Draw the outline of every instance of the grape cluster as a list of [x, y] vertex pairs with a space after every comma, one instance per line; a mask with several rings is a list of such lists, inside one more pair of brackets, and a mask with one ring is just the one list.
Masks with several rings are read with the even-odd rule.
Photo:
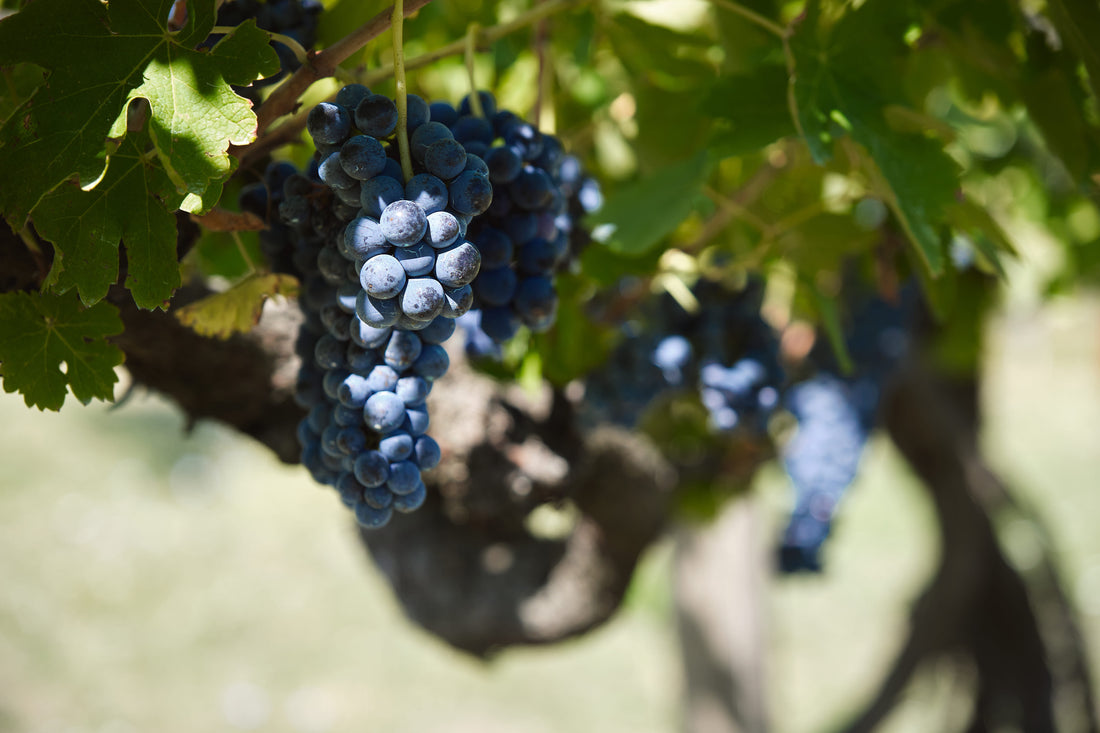
[[425, 327], [439, 315], [452, 319], [468, 311], [474, 301], [471, 284], [481, 267], [482, 257], [478, 247], [466, 238], [468, 223], [488, 208], [494, 196], [482, 159], [466, 150], [444, 125], [431, 121], [428, 105], [420, 98], [410, 94], [408, 132], [414, 175], [405, 183], [395, 144], [383, 142], [396, 131], [397, 109], [393, 101], [358, 84], [344, 87], [332, 103], [321, 103], [311, 110], [307, 125], [321, 156], [318, 175], [344, 205], [358, 209], [338, 245], [338, 252], [357, 265], [361, 290], [355, 312], [364, 323], [377, 328], [393, 326], [414, 331]]
[[758, 315], [763, 286], [756, 282], [740, 291], [731, 291], [718, 283], [700, 279], [693, 289], [700, 310], [689, 314], [667, 295], [660, 297], [642, 322], [629, 325], [622, 345], [613, 353], [609, 366], [589, 380], [589, 391], [604, 417], [629, 427], [655, 397], [668, 390], [693, 389], [708, 412], [710, 429], [719, 434], [741, 429], [760, 436], [765, 433], [767, 419], [779, 405], [783, 373], [778, 360], [778, 343], [771, 328]]
[[535, 332], [547, 330], [555, 320], [558, 301], [553, 277], [582, 245], [588, 233], [575, 222], [580, 198], [590, 210], [602, 202], [595, 180], [585, 175], [579, 159], [566, 153], [559, 138], [543, 133], [508, 110], [498, 110], [493, 95], [481, 90], [478, 94], [482, 115], [476, 115], [469, 97], [456, 109], [444, 103], [432, 104], [432, 118], [447, 126], [457, 140], [483, 158], [493, 190], [493, 200], [485, 215], [471, 222], [467, 236], [481, 249], [482, 267], [473, 284], [475, 314], [462, 319], [468, 350], [473, 356], [499, 355], [498, 345], [514, 337], [521, 325]]
[[302, 283], [300, 302], [305, 319], [295, 345], [302, 362], [295, 397], [309, 412], [298, 428], [303, 464], [317, 482], [333, 486], [364, 527], [383, 527], [396, 511], [411, 511], [423, 504], [427, 493], [419, 474], [440, 462], [441, 450], [427, 433], [428, 417], [425, 400], [435, 379], [445, 374], [450, 362], [440, 344], [454, 331], [453, 323], [442, 318], [417, 332], [367, 326], [355, 316], [358, 276], [353, 262], [338, 263], [331, 255], [347, 224], [338, 214], [341, 204], [321, 181], [316, 167], [287, 174], [287, 163], [269, 165], [262, 190], [257, 187], [242, 192], [242, 202], [256, 209], [278, 207], [278, 218], [265, 234], [270, 250], [281, 246], [278, 261], [288, 261]]
[[779, 548], [779, 567], [782, 572], [820, 571], [820, 550], [831, 529], [834, 513], [844, 492], [856, 477], [862, 452], [874, 422], [883, 386], [900, 361], [906, 357], [910, 346], [909, 327], [917, 302], [917, 289], [912, 284], [903, 288], [897, 302], [888, 302], [874, 295], [850, 304], [852, 316], [844, 332], [844, 342], [855, 368], [845, 373], [837, 363], [832, 348], [823, 342], [815, 346], [808, 360], [818, 369], [812, 377], [791, 387], [785, 397], [785, 405], [798, 422], [797, 432], [783, 449], [782, 462], [794, 488], [794, 505]]
[[309, 259], [311, 255], [315, 260], [315, 253], [299, 255], [299, 259], [304, 258], [301, 268], [295, 264], [295, 252], [301, 247], [295, 245], [305, 237], [316, 236], [313, 232], [295, 231], [279, 217], [279, 209], [285, 198], [284, 185], [289, 178], [300, 173], [292, 163], [284, 161], [273, 161], [268, 164], [262, 180], [246, 184], [241, 189], [238, 195], [238, 204], [242, 211], [254, 214], [266, 223], [267, 227], [259, 232], [260, 247], [273, 272], [299, 275], [315, 266]]
[[[394, 100], [353, 83], [310, 110], [306, 125], [317, 152], [307, 172], [290, 171], [283, 162], [269, 166], [264, 182], [242, 189], [242, 208], [263, 214], [277, 209], [279, 221], [260, 237], [274, 269], [287, 268], [302, 280], [300, 303], [306, 318], [296, 346], [303, 362], [297, 387], [298, 401], [310, 411], [299, 427], [303, 464], [317, 481], [336, 488], [361, 525], [372, 528], [386, 525], [394, 511], [412, 511], [426, 499], [421, 473], [440, 462], [440, 447], [427, 433], [429, 421], [426, 401], [435, 380], [445, 375], [450, 363], [443, 345], [455, 331], [455, 319], [472, 314], [477, 279], [485, 269], [486, 251], [512, 272], [512, 239], [505, 252], [494, 250], [489, 228], [479, 224], [499, 197], [515, 197], [508, 184], [495, 184], [485, 156], [522, 136], [541, 137], [511, 113], [497, 112], [490, 94], [479, 96], [493, 119], [473, 115], [469, 98], [456, 107], [408, 95], [406, 128], [413, 175], [405, 179], [397, 138], [398, 113]], [[561, 198], [550, 177], [542, 173], [535, 185], [550, 185], [549, 197]], [[546, 208], [546, 192], [533, 195], [548, 216], [563, 207]], [[543, 308], [537, 326], [548, 326], [554, 310]], [[559, 151], [545, 159], [558, 161], [565, 156]], [[569, 247], [565, 230], [558, 243]]]
[[786, 396], [786, 406], [798, 423], [797, 432], [784, 448], [782, 458], [784, 468], [795, 488], [795, 499], [779, 550], [779, 567], [782, 572], [817, 571], [821, 569], [819, 551], [830, 531], [834, 512], [843, 493], [856, 477], [860, 458], [867, 438], [867, 428], [855, 403], [851, 386], [834, 375], [823, 372], [793, 386]]

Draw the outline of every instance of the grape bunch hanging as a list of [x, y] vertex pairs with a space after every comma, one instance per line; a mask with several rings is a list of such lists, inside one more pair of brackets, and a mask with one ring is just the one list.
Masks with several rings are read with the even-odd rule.
[[317, 151], [309, 170], [300, 172], [284, 162], [270, 165], [264, 183], [242, 191], [242, 206], [259, 214], [277, 211], [279, 221], [263, 234], [262, 245], [274, 268], [292, 271], [301, 278], [304, 319], [296, 347], [303, 361], [297, 385], [297, 400], [310, 411], [299, 427], [303, 464], [318, 482], [333, 486], [364, 528], [384, 527], [396, 512], [412, 512], [427, 499], [422, 474], [439, 463], [442, 449], [429, 435], [427, 400], [433, 385], [450, 367], [444, 344], [455, 331], [456, 318], [477, 312], [486, 334], [497, 344], [513, 337], [521, 325], [537, 332], [552, 327], [558, 305], [553, 275], [566, 265], [584, 237], [575, 221], [581, 196], [590, 210], [599, 199], [599, 190], [555, 136], [543, 134], [512, 112], [497, 109], [493, 96], [485, 91], [455, 107], [408, 94], [406, 127], [412, 171], [406, 178], [397, 139], [399, 116], [395, 100], [353, 83], [310, 111], [306, 125]]

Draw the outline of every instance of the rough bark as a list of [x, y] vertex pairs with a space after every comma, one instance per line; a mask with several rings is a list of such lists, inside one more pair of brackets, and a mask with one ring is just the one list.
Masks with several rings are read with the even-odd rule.
[[[369, 553], [388, 578], [409, 617], [455, 647], [483, 656], [508, 645], [549, 643], [580, 634], [609, 619], [618, 608], [641, 553], [662, 532], [676, 475], [655, 449], [641, 437], [611, 428], [582, 436], [573, 429], [572, 406], [560, 392], [534, 400], [471, 372], [460, 359], [452, 362], [452, 371], [433, 391], [430, 406], [439, 441], [447, 448], [443, 463], [426, 477], [431, 490], [429, 503], [410, 515], [398, 517], [381, 530], [360, 532]], [[531, 512], [545, 504], [567, 509], [573, 526], [566, 536], [545, 537], [530, 527]]]
[[977, 444], [977, 385], [969, 380], [949, 382], [917, 362], [899, 372], [884, 404], [883, 418], [893, 440], [932, 497], [941, 531], [942, 562], [936, 575], [913, 607], [910, 634], [876, 695], [847, 730], [853, 733], [873, 730], [886, 717], [918, 666], [933, 656], [948, 654], [972, 662], [979, 682], [969, 731], [997, 730], [1007, 727], [1028, 731], [1097, 731], [1097, 722], [1089, 673], [1074, 615], [1046, 558], [1037, 583], [1026, 580], [1008, 561], [999, 544], [992, 520], [1013, 506], [1007, 490], [981, 457]]
[[676, 547], [674, 577], [677, 622], [684, 673], [683, 730], [687, 733], [764, 733], [768, 728], [764, 680], [767, 631], [763, 608], [768, 565], [759, 528], [759, 510], [751, 496], [730, 502], [721, 515], [708, 525], [679, 526], [675, 534]]

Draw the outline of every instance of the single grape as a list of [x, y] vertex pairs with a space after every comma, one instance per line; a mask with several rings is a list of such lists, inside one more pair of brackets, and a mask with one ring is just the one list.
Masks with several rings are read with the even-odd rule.
[[366, 261], [360, 273], [360, 282], [365, 292], [374, 297], [383, 300], [392, 298], [398, 295], [404, 287], [406, 282], [406, 273], [400, 261], [392, 255], [379, 254]]
[[368, 427], [380, 433], [390, 432], [400, 427], [406, 418], [406, 407], [399, 397], [391, 392], [376, 392], [369, 397], [364, 406], [364, 420]]
[[467, 241], [463, 241], [439, 252], [436, 258], [434, 274], [436, 278], [443, 287], [456, 288], [471, 283], [479, 273], [481, 266], [481, 255], [477, 247]]
[[382, 230], [388, 241], [397, 246], [403, 247], [415, 244], [423, 237], [427, 229], [427, 218], [424, 210], [413, 201], [399, 200], [388, 205], [383, 211], [379, 220]]

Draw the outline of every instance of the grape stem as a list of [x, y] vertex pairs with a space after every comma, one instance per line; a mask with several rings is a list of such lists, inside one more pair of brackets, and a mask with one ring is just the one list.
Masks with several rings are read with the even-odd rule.
[[790, 29], [786, 28], [743, 5], [733, 0], [710, 0], [717, 6], [741, 16], [750, 22], [780, 39], [786, 39], [790, 33]]
[[[532, 110], [532, 121], [541, 130], [554, 133], [556, 121], [552, 118], [552, 105], [544, 105], [545, 101], [550, 93], [550, 69], [548, 47], [548, 20], [544, 18], [537, 23], [534, 32], [534, 44], [538, 65], [536, 98]], [[549, 120], [543, 121], [544, 114], [548, 110], [551, 114]]]
[[403, 40], [403, 0], [395, 0], [391, 25], [394, 64], [395, 92], [395, 100], [398, 112], [397, 137], [401, 165], [404, 178], [406, 184], [413, 176], [413, 170], [409, 145], [407, 125], [408, 120], [407, 91], [407, 83], [405, 70]]
[[[510, 21], [496, 26], [478, 29], [476, 41], [478, 45], [490, 44], [522, 28], [533, 24], [556, 13], [592, 2], [592, 0], [550, 0], [518, 15]], [[441, 59], [451, 56], [465, 53], [467, 40], [465, 37], [426, 53], [406, 60], [405, 65], [406, 71], [427, 66]], [[383, 66], [361, 78], [361, 82], [369, 86], [389, 78], [393, 73], [393, 67]]]
[[[380, 12], [367, 22], [323, 51], [308, 53], [305, 62], [298, 70], [274, 89], [257, 111], [257, 135], [262, 134], [275, 119], [294, 110], [301, 96], [315, 81], [334, 75], [337, 66], [372, 40], [383, 34], [392, 24], [393, 8]], [[426, 6], [431, 0], [409, 0], [402, 3], [402, 17], [408, 16]]]
[[230, 233], [239, 253], [248, 267], [248, 271], [247, 275], [255, 275], [259, 270], [249, 254], [240, 235], [239, 231], [233, 231]]
[[[258, 109], [257, 140], [248, 146], [231, 148], [231, 153], [241, 158], [243, 167], [256, 161], [277, 147], [295, 140], [307, 121], [308, 110], [300, 111], [267, 133], [275, 119], [294, 111], [301, 95], [314, 81], [336, 74], [337, 65], [390, 27], [392, 11], [384, 11], [363, 26], [323, 51], [311, 54], [303, 66], [275, 89]], [[477, 30], [476, 43], [490, 44], [517, 30], [557, 13], [592, 2], [592, 0], [549, 0], [517, 16], [507, 23]], [[404, 60], [405, 72], [431, 65], [441, 59], [465, 52], [467, 40], [463, 38], [424, 54]], [[395, 73], [391, 64], [359, 77], [359, 83], [369, 86], [385, 81]], [[429, 0], [409, 0], [403, 4], [406, 17], [428, 4]]]
[[479, 26], [475, 21], [469, 25], [465, 39], [464, 57], [470, 85], [470, 93], [469, 97], [471, 109], [475, 117], [484, 118], [485, 114], [481, 101], [476, 81], [475, 62], [476, 42]]

